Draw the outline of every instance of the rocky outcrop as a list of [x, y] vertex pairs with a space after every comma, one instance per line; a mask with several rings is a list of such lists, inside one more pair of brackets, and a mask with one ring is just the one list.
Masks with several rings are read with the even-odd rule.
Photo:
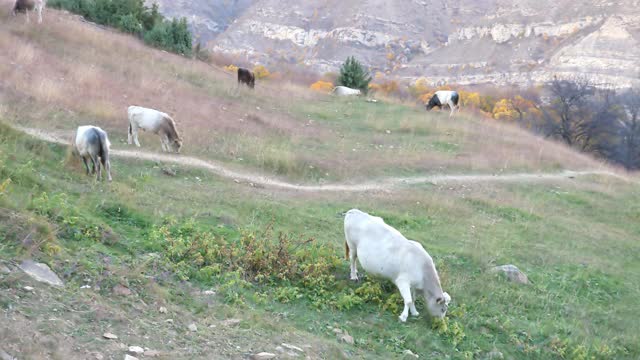
[[[347, 56], [355, 56], [376, 72], [380, 71], [407, 80], [426, 77], [436, 83], [484, 84], [489, 83], [523, 85], [546, 81], [554, 76], [569, 77], [588, 75], [594, 82], [616, 87], [628, 87], [638, 82], [640, 63], [637, 42], [640, 37], [640, 0], [596, 0], [577, 4], [568, 0], [539, 0], [535, 2], [521, 0], [488, 2], [472, 0], [445, 2], [434, 0], [357, 0], [345, 2], [322, 0], [311, 2], [284, 0], [238, 0], [230, 3], [222, 0], [169, 1], [161, 0], [161, 11], [186, 16], [199, 29], [209, 27], [216, 34], [208, 45], [211, 50], [232, 55], [246, 61], [272, 66], [302, 65], [318, 72], [336, 71]], [[228, 6], [229, 11], [211, 15], [211, 9]]]

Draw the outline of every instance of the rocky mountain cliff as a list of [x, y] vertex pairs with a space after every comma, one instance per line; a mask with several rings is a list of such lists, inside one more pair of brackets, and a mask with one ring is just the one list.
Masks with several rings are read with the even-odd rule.
[[553, 77], [587, 76], [603, 86], [626, 87], [640, 84], [640, 0], [453, 0], [327, 0], [305, 1], [279, 0], [218, 0], [208, 1], [160, 0], [161, 11], [170, 16], [186, 16], [209, 48], [268, 66], [302, 65], [319, 72], [336, 71], [347, 56], [353, 55], [377, 71], [408, 80], [425, 77], [432, 85], [453, 82], [463, 84], [513, 84], [526, 85], [545, 81]]

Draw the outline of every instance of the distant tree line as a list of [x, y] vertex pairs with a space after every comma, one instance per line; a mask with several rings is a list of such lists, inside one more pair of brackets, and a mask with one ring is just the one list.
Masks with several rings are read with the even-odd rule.
[[144, 5], [144, 0], [48, 0], [48, 6], [64, 9], [82, 16], [88, 20], [96, 23], [113, 27], [140, 37], [149, 45], [187, 56], [192, 55], [192, 35], [189, 29], [185, 18], [168, 20], [161, 15], [158, 10], [158, 5], [154, 3], [150, 8]]
[[581, 78], [572, 80], [560, 80], [556, 79], [549, 84], [548, 91], [551, 97], [549, 105], [539, 106], [541, 117], [539, 123], [538, 130], [544, 134], [561, 140], [571, 146], [583, 151], [588, 152], [622, 165], [627, 169], [636, 170], [640, 169], [640, 91], [633, 89], [618, 91], [597, 88], [587, 79]]

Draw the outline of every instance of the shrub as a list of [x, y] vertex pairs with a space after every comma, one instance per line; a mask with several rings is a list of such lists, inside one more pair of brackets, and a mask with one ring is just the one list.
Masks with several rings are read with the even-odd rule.
[[266, 78], [270, 76], [270, 72], [262, 65], [258, 65], [254, 67], [253, 71], [256, 79], [262, 79]]
[[334, 87], [333, 83], [326, 81], [324, 81], [320, 80], [316, 82], [312, 84], [311, 83], [310, 89], [314, 90], [319, 92], [326, 93], [330, 92]]
[[178, 20], [174, 19], [167, 21], [159, 12], [157, 4], [153, 4], [151, 8], [145, 7], [145, 0], [50, 0], [48, 6], [64, 9], [82, 16], [91, 21], [116, 28], [125, 32], [141, 36], [147, 44], [180, 54], [190, 56], [192, 51], [192, 37], [185, 18]]
[[359, 89], [366, 94], [369, 89], [369, 83], [372, 79], [368, 72], [361, 63], [357, 61], [354, 57], [349, 57], [341, 67], [340, 70], [340, 74], [338, 80], [338, 84], [352, 88]]
[[238, 72], [237, 71], [239, 67], [235, 65], [231, 64], [226, 66], [225, 65], [224, 70], [225, 70], [229, 72], [234, 74]]

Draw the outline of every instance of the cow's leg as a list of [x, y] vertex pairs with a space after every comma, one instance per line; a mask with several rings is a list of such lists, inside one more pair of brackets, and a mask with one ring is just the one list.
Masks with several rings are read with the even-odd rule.
[[130, 122], [128, 129], [128, 136], [127, 141], [130, 146], [133, 142], [132, 126]]
[[415, 300], [417, 299], [415, 294], [415, 290], [413, 287], [411, 290], [412, 301], [413, 300], [410, 305], [410, 307], [409, 309], [412, 316], [418, 316], [419, 314], [415, 306]]
[[133, 134], [134, 142], [137, 147], [140, 147], [140, 144], [138, 138], [138, 127], [134, 125], [133, 124], [132, 130]]
[[169, 152], [168, 139], [165, 133], [160, 135], [161, 144], [163, 152]]
[[109, 182], [113, 181], [112, 180], [112, 177], [110, 173], [110, 162], [108, 158], [103, 162], [103, 168], [104, 166], [106, 173], [107, 171], [107, 177]]
[[100, 160], [98, 156], [96, 155], [92, 155], [91, 158], [93, 165], [94, 174], [96, 174], [96, 180], [100, 180], [101, 171], [100, 168]]
[[398, 279], [395, 283], [399, 290], [404, 301], [404, 308], [399, 318], [401, 322], [406, 322], [407, 316], [408, 318], [409, 309], [412, 305], [412, 299], [411, 290], [409, 282], [403, 279]]
[[44, 4], [40, 4], [42, 5], [37, 6], [38, 18], [38, 23], [41, 24], [42, 22], [42, 12]]
[[88, 164], [86, 158], [83, 156], [81, 156], [83, 162], [86, 169], [86, 175], [89, 175], [90, 173]]
[[357, 272], [357, 262], [356, 264], [357, 256], [357, 252], [355, 248], [356, 247], [352, 248], [350, 246], [349, 260], [350, 258], [350, 280], [357, 281], [359, 280]]

